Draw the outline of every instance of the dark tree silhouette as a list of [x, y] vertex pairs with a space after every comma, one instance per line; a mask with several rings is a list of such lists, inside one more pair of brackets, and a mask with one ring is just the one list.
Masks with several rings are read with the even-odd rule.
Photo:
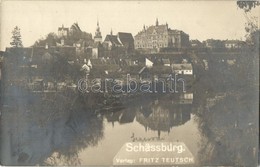
[[258, 1], [247, 1], [243, 0], [245, 1], [241, 0], [238, 0], [237, 3], [238, 7], [242, 9], [246, 12], [250, 12], [252, 8], [254, 8], [260, 5], [260, 2]]
[[19, 47], [23, 47], [22, 40], [21, 41], [20, 27], [19, 29], [17, 25], [12, 32], [12, 42], [10, 42], [10, 45], [13, 47], [17, 47], [15, 48]]

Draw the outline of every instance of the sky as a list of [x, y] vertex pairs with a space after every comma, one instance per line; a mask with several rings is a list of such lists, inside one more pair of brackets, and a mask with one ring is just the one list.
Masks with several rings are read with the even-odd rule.
[[[167, 22], [170, 28], [181, 30], [189, 34], [190, 39], [198, 39], [201, 41], [212, 38], [217, 39], [244, 39], [246, 18], [243, 11], [236, 6], [236, 1], [158, 1], [88, 1], [84, 0], [78, 1], [13, 1], [2, 0], [0, 12], [0, 26], [1, 30], [0, 39], [0, 50], [5, 50], [5, 48], [10, 46], [11, 37], [11, 33], [15, 26], [18, 26], [21, 30], [23, 45], [27, 47], [33, 45], [35, 41], [46, 36], [48, 33], [53, 32], [57, 33], [58, 29], [63, 23], [65, 27], [69, 27], [76, 21], [82, 30], [94, 34], [96, 28], [97, 20], [99, 20], [101, 32], [104, 40], [105, 36], [110, 33], [112, 28], [114, 35], [118, 32], [130, 32], [134, 36], [143, 29], [143, 25], [147, 26], [154, 25], [157, 17], [160, 25]], [[254, 15], [258, 17], [259, 8], [252, 10], [250, 15]]]

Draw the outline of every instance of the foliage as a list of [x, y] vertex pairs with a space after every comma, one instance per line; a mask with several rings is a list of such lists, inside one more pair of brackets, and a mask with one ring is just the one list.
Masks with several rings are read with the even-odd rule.
[[260, 1], [244, 1], [238, 0], [237, 2], [237, 6], [242, 9], [244, 10], [246, 19], [247, 19], [247, 24], [246, 22], [245, 29], [247, 34], [246, 35], [246, 40], [248, 44], [256, 48], [257, 47], [259, 47], [259, 34], [258, 19], [257, 17], [249, 16], [248, 13], [250, 13], [252, 9], [257, 7], [260, 6]]
[[56, 46], [56, 42], [58, 42], [58, 38], [56, 34], [52, 32], [48, 34], [45, 39], [41, 39], [37, 41], [36, 41], [34, 45], [37, 46], [45, 46], [47, 44], [50, 46]]
[[[77, 23], [74, 23], [70, 28], [70, 29], [69, 33], [67, 37], [61, 37], [66, 39], [64, 39], [66, 45], [72, 46], [76, 43], [80, 43], [83, 46], [88, 46], [93, 44], [92, 35], [89, 33], [82, 31]], [[34, 46], [44, 46], [47, 44], [50, 46], [56, 46], [57, 43], [60, 43], [61, 39], [61, 38], [57, 36], [58, 35], [53, 32], [50, 32], [46, 37], [35, 42]]]
[[258, 1], [246, 1], [238, 0], [237, 3], [238, 7], [242, 9], [246, 12], [250, 12], [252, 8], [254, 8], [260, 5], [260, 2]]
[[13, 47], [23, 47], [22, 40], [21, 41], [20, 27], [19, 29], [17, 25], [12, 32], [12, 42], [10, 42], [10, 45]]

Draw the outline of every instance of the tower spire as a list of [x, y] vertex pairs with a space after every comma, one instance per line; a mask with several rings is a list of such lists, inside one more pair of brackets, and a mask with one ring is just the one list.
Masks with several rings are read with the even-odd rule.
[[99, 25], [99, 20], [97, 20], [97, 26], [94, 38], [95, 43], [98, 42], [102, 42], [102, 37]]
[[156, 26], [158, 26], [159, 25], [158, 18], [156, 18]]

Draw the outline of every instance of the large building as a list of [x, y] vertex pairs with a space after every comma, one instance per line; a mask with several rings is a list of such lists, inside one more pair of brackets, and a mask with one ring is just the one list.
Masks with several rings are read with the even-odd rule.
[[63, 24], [61, 28], [60, 26], [58, 29], [58, 36], [59, 38], [63, 37], [67, 37], [69, 34], [69, 28], [65, 28]]
[[138, 33], [135, 37], [135, 49], [155, 49], [159, 50], [161, 48], [184, 48], [189, 47], [189, 35], [179, 30], [173, 30], [169, 28], [167, 23], [159, 25], [158, 19], [157, 18], [155, 26], [143, 27], [143, 30]]
[[130, 54], [134, 52], [134, 39], [131, 33], [122, 32], [118, 32], [118, 34], [114, 36], [111, 30], [111, 34], [106, 36], [106, 37], [103, 43], [104, 48], [108, 51], [114, 51], [118, 54]]

